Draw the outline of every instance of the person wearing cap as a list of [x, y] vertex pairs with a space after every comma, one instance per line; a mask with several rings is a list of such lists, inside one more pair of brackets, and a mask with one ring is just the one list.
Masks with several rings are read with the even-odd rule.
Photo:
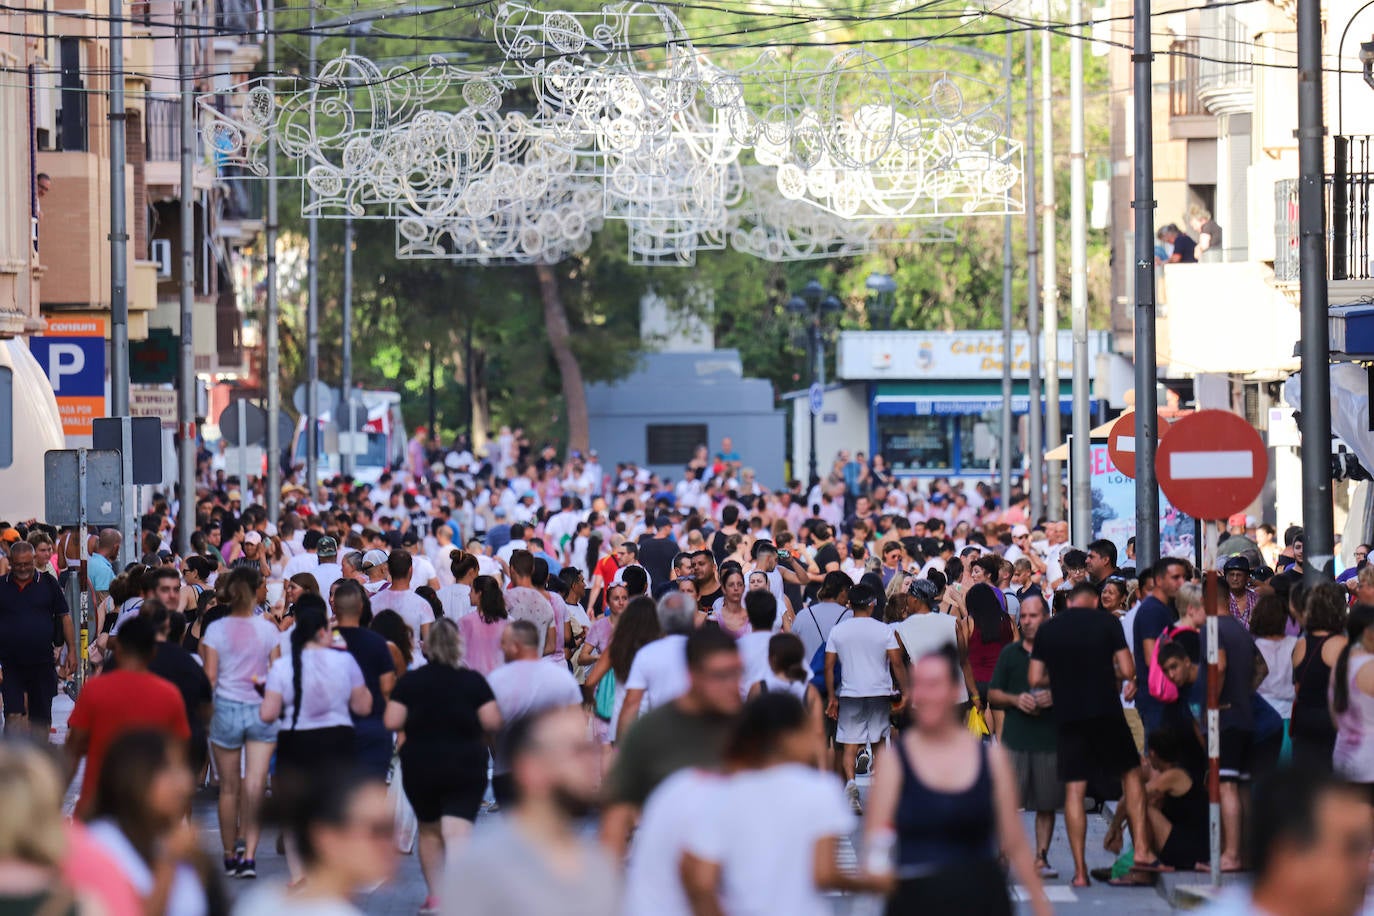
[[1228, 535], [1217, 545], [1217, 557], [1228, 557], [1239, 554], [1258, 552], [1259, 548], [1256, 542], [1247, 536], [1247, 530], [1250, 526], [1249, 521], [1244, 512], [1232, 515], [1228, 520]]
[[1223, 574], [1226, 580], [1228, 609], [1229, 613], [1248, 629], [1255, 606], [1258, 600], [1258, 592], [1250, 587], [1250, 578], [1251, 568], [1250, 563], [1244, 556], [1232, 556], [1226, 560], [1223, 566]]
[[375, 596], [388, 587], [388, 573], [387, 566], [389, 554], [385, 551], [376, 548], [365, 551], [357, 567], [358, 571], [367, 577], [364, 587], [370, 595]]
[[319, 537], [315, 552], [317, 563], [315, 567], [306, 571], [314, 576], [322, 594], [328, 595], [330, 588], [334, 582], [344, 577], [342, 567], [337, 561], [338, 545], [334, 538], [326, 535]]
[[253, 569], [265, 578], [269, 577], [271, 570], [265, 559], [263, 547], [263, 537], [258, 531], [250, 530], [243, 535], [242, 548], [242, 555], [229, 564], [231, 569], [244, 568]]

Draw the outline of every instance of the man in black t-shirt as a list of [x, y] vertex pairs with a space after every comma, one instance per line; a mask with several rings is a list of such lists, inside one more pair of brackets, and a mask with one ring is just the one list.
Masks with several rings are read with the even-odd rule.
[[342, 638], [347, 650], [357, 662], [363, 674], [364, 682], [372, 696], [372, 712], [366, 716], [353, 716], [357, 762], [360, 768], [369, 775], [384, 779], [389, 769], [392, 752], [392, 736], [383, 723], [383, 712], [397, 678], [394, 662], [385, 638], [360, 625], [365, 596], [362, 585], [350, 580], [341, 580], [333, 590], [331, 605], [338, 633]]
[[672, 518], [665, 513], [658, 516], [654, 523], [655, 532], [651, 535], [645, 534], [639, 540], [639, 562], [647, 571], [651, 581], [656, 585], [672, 581], [673, 561], [678, 552], [678, 545], [672, 537]]
[[709, 614], [716, 599], [723, 596], [714, 556], [709, 549], [703, 549], [693, 555], [693, 571], [697, 587], [699, 611]]
[[710, 550], [716, 564], [723, 562], [730, 553], [725, 544], [731, 535], [740, 533], [738, 527], [739, 507], [733, 503], [729, 503], [722, 508], [721, 515], [721, 527], [714, 532], [710, 546]]
[[1045, 623], [1038, 632], [1027, 677], [1031, 687], [1049, 687], [1054, 701], [1059, 778], [1066, 784], [1065, 819], [1075, 866], [1074, 887], [1087, 887], [1089, 882], [1085, 855], [1086, 833], [1085, 797], [1088, 779], [1099, 773], [1121, 778], [1138, 868], [1157, 864], [1144, 828], [1145, 812], [1139, 757], [1120, 703], [1121, 685], [1126, 684], [1124, 695], [1129, 700], [1135, 695], [1134, 661], [1118, 619], [1099, 609], [1097, 587], [1084, 581], [1070, 589], [1065, 610]]
[[61, 674], [66, 677], [74, 668], [76, 660], [72, 622], [66, 601], [55, 578], [37, 574], [34, 546], [25, 541], [17, 541], [9, 548], [10, 573], [0, 577], [0, 663], [3, 667], [3, 680], [0, 684], [0, 696], [3, 700], [7, 730], [18, 732], [27, 727], [38, 740], [46, 741], [52, 719], [52, 703], [58, 691], [58, 677], [52, 655], [54, 633], [59, 626], [68, 649]]
[[811, 582], [806, 591], [807, 597], [814, 599], [817, 591], [824, 580], [826, 573], [839, 570], [841, 561], [838, 550], [833, 541], [834, 533], [829, 524], [820, 521], [815, 527], [813, 536], [816, 547], [814, 558], [816, 570], [810, 574]]
[[1161, 726], [1162, 704], [1151, 696], [1148, 689], [1149, 666], [1154, 657], [1154, 648], [1157, 641], [1165, 631], [1173, 626], [1178, 618], [1172, 603], [1186, 580], [1188, 565], [1183, 559], [1165, 556], [1155, 563], [1152, 569], [1153, 587], [1144, 598], [1137, 609], [1133, 625], [1133, 640], [1137, 689], [1135, 702], [1146, 736]]

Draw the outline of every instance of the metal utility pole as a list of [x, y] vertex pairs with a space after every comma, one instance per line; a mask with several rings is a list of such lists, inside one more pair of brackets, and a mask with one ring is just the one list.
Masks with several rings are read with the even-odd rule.
[[[1045, 337], [1044, 372], [1046, 409], [1044, 451], [1051, 451], [1062, 443], [1059, 384], [1058, 319], [1057, 302], [1058, 298], [1056, 252], [1056, 196], [1053, 142], [1054, 131], [1051, 38], [1050, 30], [1046, 27], [1040, 35], [1042, 105], [1041, 114], [1042, 195], [1043, 281], [1043, 329]], [[1060, 461], [1046, 462], [1047, 492], [1046, 516], [1055, 520], [1063, 520], [1062, 471]], [[1046, 24], [1052, 20], [1051, 0], [1044, 0], [1043, 15]], [[1041, 454], [1036, 454], [1035, 461], [1043, 460]]]
[[1027, 31], [1024, 46], [1027, 122], [1025, 193], [1027, 252], [1028, 338], [1028, 437], [1030, 514], [1032, 519], [1038, 519], [1043, 511], [1043, 477], [1042, 468], [1043, 442], [1043, 410], [1040, 374], [1040, 292], [1038, 284], [1039, 238], [1036, 208], [1035, 163], [1035, 106], [1033, 36]]
[[[1010, 504], [1010, 483], [1013, 455], [1012, 443], [1013, 419], [1012, 409], [1013, 389], [1012, 367], [1014, 359], [1012, 325], [1013, 248], [1012, 243], [1013, 219], [1008, 212], [1003, 218], [1003, 281], [1001, 311], [1002, 328], [1002, 399], [1000, 418], [1000, 487], [999, 494], [1001, 506], [1004, 512]], [[1009, 31], [1006, 37], [1003, 64], [1003, 75], [1006, 94], [1005, 112], [1006, 124], [1009, 132], [1013, 115], [1012, 100], [1012, 58], [1014, 47], [1014, 36]]]
[[1305, 536], [1305, 579], [1310, 583], [1333, 578], [1334, 530], [1330, 471], [1331, 429], [1328, 306], [1325, 239], [1322, 86], [1322, 29], [1320, 0], [1298, 0], [1297, 15], [1300, 271], [1301, 443], [1303, 524]]
[[[1084, 118], [1083, 41], [1081, 28], [1076, 28], [1070, 43], [1070, 93], [1071, 97], [1070, 142], [1071, 244], [1071, 298], [1073, 354], [1073, 385], [1071, 472], [1071, 501], [1073, 538], [1078, 539], [1091, 538], [1092, 505], [1089, 473], [1090, 451], [1090, 388], [1087, 339], [1087, 308], [1085, 131]], [[1083, 0], [1074, 0], [1071, 4], [1071, 22], [1078, 23], [1084, 20]]]
[[[129, 374], [127, 271], [127, 216], [125, 188], [127, 155], [126, 148], [126, 119], [123, 59], [123, 13], [121, 0], [110, 0], [110, 62], [108, 116], [110, 135], [110, 201], [111, 219], [109, 239], [111, 291], [111, 392], [110, 415], [116, 417], [129, 417], [130, 380]], [[136, 545], [126, 545], [126, 553], [137, 549]]]
[[[280, 513], [280, 468], [281, 446], [279, 439], [280, 401], [280, 383], [278, 322], [279, 318], [277, 245], [278, 231], [277, 147], [275, 130], [268, 130], [265, 151], [268, 169], [266, 193], [266, 313], [265, 318], [267, 411], [266, 506], [269, 518], [275, 523]], [[266, 71], [270, 79], [274, 77], [276, 67], [275, 0], [265, 0], [264, 11]], [[309, 495], [312, 500], [315, 495], [313, 491]]]
[[1146, 568], [1158, 559], [1160, 543], [1159, 493], [1154, 460], [1158, 438], [1157, 420], [1154, 233], [1154, 187], [1152, 121], [1152, 48], [1150, 0], [1135, 0], [1133, 69], [1134, 109], [1134, 269], [1135, 312], [1134, 329], [1136, 483], [1136, 538], [1137, 568]]
[[[308, 220], [308, 294], [306, 324], [306, 365], [307, 369], [305, 438], [306, 442], [306, 485], [313, 500], [318, 482], [319, 410], [317, 387], [319, 379], [318, 276], [320, 263], [318, 222], [313, 211], [317, 194], [310, 188], [306, 199], [311, 210]], [[312, 86], [317, 72], [317, 59], [320, 40], [316, 32], [316, 8], [312, 3], [309, 14], [309, 52], [308, 73]], [[279, 488], [281, 482], [275, 481], [272, 485]]]
[[[353, 251], [355, 232], [351, 215], [345, 215], [343, 229], [343, 255], [341, 337], [341, 370], [339, 407], [335, 414], [348, 416], [348, 429], [341, 428], [341, 432], [353, 433], [351, 405], [352, 377], [352, 340]], [[343, 449], [340, 458], [340, 471], [346, 478], [352, 475], [354, 459], [351, 449]], [[349, 55], [354, 55], [356, 48], [356, 39], [350, 36]], [[350, 84], [349, 98], [351, 104], [354, 95]], [[340, 418], [336, 416], [336, 424]]]
[[195, 269], [194, 246], [194, 156], [196, 129], [193, 69], [195, 62], [195, 47], [186, 20], [188, 3], [178, 6], [179, 32], [179, 83], [181, 107], [180, 194], [180, 238], [181, 256], [179, 291], [180, 329], [179, 352], [178, 443], [180, 497], [177, 524], [177, 546], [180, 556], [190, 556], [191, 533], [195, 525], [196, 403], [193, 324]]
[[[130, 417], [130, 379], [128, 323], [128, 222], [125, 188], [127, 155], [125, 94], [123, 62], [123, 13], [121, 0], [110, 0], [110, 62], [108, 115], [110, 134], [110, 226], [109, 239], [111, 294], [111, 334], [110, 417]], [[121, 550], [123, 563], [133, 562], [139, 556], [137, 490], [132, 484], [132, 455], [131, 428], [125, 423], [121, 451], [125, 509]]]

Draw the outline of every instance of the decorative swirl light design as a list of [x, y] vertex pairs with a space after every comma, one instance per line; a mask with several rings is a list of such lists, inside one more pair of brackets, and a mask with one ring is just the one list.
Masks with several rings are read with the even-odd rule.
[[398, 256], [491, 264], [553, 262], [584, 251], [607, 219], [626, 222], [632, 263], [688, 265], [699, 251], [729, 246], [767, 260], [786, 261], [861, 253], [881, 244], [950, 241], [948, 218], [1021, 212], [1022, 150], [999, 115], [1007, 89], [943, 67], [919, 68], [916, 48], [880, 57], [863, 48], [786, 59], [771, 49], [732, 70], [697, 52], [680, 20], [666, 6], [636, 2], [611, 3], [592, 13], [539, 9], [529, 3], [506, 0], [493, 13], [491, 33], [504, 61], [486, 69], [466, 69], [435, 55], [416, 67], [383, 69], [367, 58], [348, 54], [325, 62], [313, 83], [297, 77], [263, 77], [237, 87], [238, 109], [228, 114], [216, 110], [214, 95], [201, 98], [202, 129], [209, 134], [219, 162], [262, 178], [268, 137], [276, 139], [285, 177], [301, 179], [306, 218], [392, 219]]

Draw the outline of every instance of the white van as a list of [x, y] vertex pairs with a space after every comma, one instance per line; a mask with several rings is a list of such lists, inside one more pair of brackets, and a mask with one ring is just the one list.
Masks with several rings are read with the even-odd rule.
[[[401, 394], [391, 391], [356, 390], [355, 395], [359, 397], [367, 411], [367, 419], [363, 429], [367, 442], [366, 453], [353, 456], [353, 477], [358, 483], [375, 484], [385, 471], [402, 467], [405, 460], [407, 437], [400, 409]], [[317, 439], [319, 476], [324, 480], [339, 473], [339, 456], [327, 450], [325, 427], [334, 420], [332, 412], [322, 411], [319, 420], [321, 430]], [[304, 467], [306, 460], [305, 416], [298, 419], [291, 453], [295, 466]]]

